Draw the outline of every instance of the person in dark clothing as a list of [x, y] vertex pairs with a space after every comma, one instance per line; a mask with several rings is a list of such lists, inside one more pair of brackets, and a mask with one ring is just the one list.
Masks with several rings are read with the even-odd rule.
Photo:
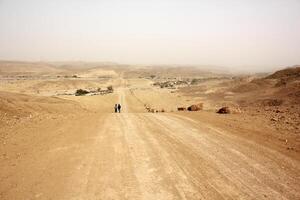
[[119, 114], [121, 111], [121, 106], [122, 105], [118, 104], [118, 110]]
[[115, 113], [119, 112], [118, 111], [118, 104], [115, 104], [114, 109], [115, 109]]

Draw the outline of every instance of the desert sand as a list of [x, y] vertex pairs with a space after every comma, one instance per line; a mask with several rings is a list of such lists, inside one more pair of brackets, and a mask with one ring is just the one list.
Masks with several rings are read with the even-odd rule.
[[[251, 75], [238, 75], [205, 71], [194, 68], [148, 68], [99, 64], [95, 63], [88, 65], [69, 63], [33, 63], [0, 61], [0, 199], [64, 199], [68, 200], [119, 199], [293, 199], [300, 199], [300, 105], [300, 84], [299, 67], [289, 68], [275, 73]], [[99, 89], [104, 90], [111, 85], [114, 89], [112, 93], [97, 95], [74, 96], [77, 89], [92, 91]], [[203, 103], [203, 110], [194, 112], [184, 111], [177, 111], [177, 107], [186, 107], [197, 103]], [[228, 106], [231, 110], [231, 114], [217, 114], [216, 110], [223, 106]], [[114, 113], [113, 106], [119, 102], [122, 106], [121, 113]], [[147, 112], [147, 107], [151, 108], [152, 112]]]

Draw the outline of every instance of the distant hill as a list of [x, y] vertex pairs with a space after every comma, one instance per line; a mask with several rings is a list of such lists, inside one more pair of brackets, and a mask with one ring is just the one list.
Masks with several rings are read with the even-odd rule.
[[117, 70], [123, 66], [115, 63], [103, 62], [46, 62], [36, 62], [14, 61], [6, 61], [0, 60], [0, 75], [9, 76], [20, 76], [24, 75], [28, 76], [37, 75], [71, 75], [74, 73], [80, 73], [85, 72], [89, 70], [96, 69], [113, 70]]
[[57, 73], [62, 71], [62, 69], [60, 69], [50, 64], [42, 62], [31, 62], [11, 61], [0, 61], [0, 75], [29, 75], [42, 74]]
[[300, 78], [300, 65], [296, 65], [296, 66], [286, 68], [282, 70], [277, 71], [274, 73], [266, 77], [268, 79], [291, 79]]

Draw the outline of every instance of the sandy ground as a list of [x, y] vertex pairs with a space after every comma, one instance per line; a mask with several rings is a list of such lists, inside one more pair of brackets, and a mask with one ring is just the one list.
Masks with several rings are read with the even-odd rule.
[[[1, 154], [0, 177], [0, 199], [72, 199], [76, 200], [111, 199], [262, 199], [300, 199], [300, 168], [299, 157], [290, 155], [250, 138], [227, 129], [225, 130], [194, 115], [174, 112], [166, 113], [145, 113], [142, 96], [138, 92], [132, 92], [136, 86], [134, 80], [129, 81], [121, 78], [113, 81], [116, 87], [114, 94], [104, 97], [63, 97], [69, 100], [75, 100], [80, 102], [85, 112], [69, 114], [60, 118], [48, 120], [42, 120], [38, 123], [23, 125], [15, 125], [13, 129], [5, 129], [7, 137], [1, 140], [0, 150]], [[160, 106], [166, 106], [159, 102], [159, 97], [167, 98], [168, 94], [154, 96], [155, 90], [146, 98]], [[113, 105], [118, 102], [122, 103], [122, 113], [112, 113]], [[178, 102], [174, 99], [169, 102], [170, 106]], [[147, 89], [148, 82], [139, 86]]]

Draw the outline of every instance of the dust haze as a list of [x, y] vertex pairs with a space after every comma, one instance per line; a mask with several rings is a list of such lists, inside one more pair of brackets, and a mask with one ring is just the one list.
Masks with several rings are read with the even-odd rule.
[[236, 1], [232, 0], [220, 1], [193, 1], [186, 2], [182, 0], [150, 1], [140, 1], [136, 0], [122, 1], [118, 0], [84, 1], [57, 0], [44, 2], [35, 0], [22, 1], [10, 0], [0, 0], [0, 22], [1, 26], [0, 39], [0, 60], [46, 61], [86, 61], [115, 62], [123, 64], [154, 65], [209, 65], [243, 71], [267, 71], [278, 69], [283, 66], [291, 66], [300, 63], [300, 20], [300, 1], [294, 0]]

